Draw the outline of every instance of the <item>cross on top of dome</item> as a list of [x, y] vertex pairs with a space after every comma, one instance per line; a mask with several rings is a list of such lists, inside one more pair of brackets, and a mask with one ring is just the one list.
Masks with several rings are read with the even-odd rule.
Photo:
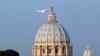
[[53, 6], [51, 6], [51, 11], [53, 11]]

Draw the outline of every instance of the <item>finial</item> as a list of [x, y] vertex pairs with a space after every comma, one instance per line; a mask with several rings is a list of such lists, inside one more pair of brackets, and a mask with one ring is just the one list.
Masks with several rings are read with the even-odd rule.
[[87, 44], [86, 50], [90, 50], [90, 46], [88, 45]]
[[53, 6], [51, 6], [51, 11], [53, 11]]

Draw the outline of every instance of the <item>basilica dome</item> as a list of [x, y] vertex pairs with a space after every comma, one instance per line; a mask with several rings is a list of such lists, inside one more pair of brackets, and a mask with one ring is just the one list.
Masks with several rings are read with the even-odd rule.
[[53, 8], [51, 8], [51, 9], [48, 13], [48, 21], [41, 26], [38, 31], [35, 37], [35, 42], [52, 42], [50, 41], [55, 42], [59, 41], [62, 42], [64, 41], [65, 42], [70, 41], [68, 34], [64, 27], [56, 21], [56, 16], [53, 10]]
[[72, 51], [72, 45], [70, 43], [69, 35], [68, 34], [64, 27], [60, 24], [58, 22], [56, 19], [56, 15], [53, 9], [53, 7], [51, 7], [51, 10], [43, 11], [41, 12], [47, 12], [48, 14], [48, 21], [47, 19], [46, 23], [43, 24], [38, 30], [35, 37], [34, 45], [33, 46], [33, 51], [32, 49], [33, 53], [33, 56], [73, 56]]

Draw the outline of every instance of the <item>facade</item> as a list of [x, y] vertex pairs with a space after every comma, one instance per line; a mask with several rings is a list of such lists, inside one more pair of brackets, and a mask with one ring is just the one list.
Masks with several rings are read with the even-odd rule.
[[68, 34], [66, 30], [62, 25], [58, 23], [55, 12], [54, 11], [52, 6], [50, 11], [48, 11], [48, 18], [47, 22], [42, 25], [37, 32], [36, 37], [35, 35], [35, 40], [34, 44], [32, 48], [32, 53], [33, 55], [31, 56], [73, 56], [73, 54], [72, 50], [73, 52], [72, 48], [73, 50], [71, 43], [70, 44], [70, 39]]

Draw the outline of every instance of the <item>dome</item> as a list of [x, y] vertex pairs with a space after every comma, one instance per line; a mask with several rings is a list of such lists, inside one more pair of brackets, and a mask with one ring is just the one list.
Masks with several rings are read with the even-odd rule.
[[42, 25], [39, 29], [35, 37], [35, 42], [50, 42], [48, 41], [52, 42], [50, 41], [54, 42], [61, 41], [61, 42], [66, 41], [64, 42], [69, 41], [70, 41], [67, 31], [63, 28], [65, 27], [61, 27], [63, 26], [61, 25], [56, 21], [56, 17], [54, 12], [53, 9], [53, 7], [49, 13], [48, 11], [48, 22]]
[[46, 41], [69, 41], [69, 37], [66, 31], [60, 24], [56, 23], [50, 24], [46, 23], [42, 25], [39, 29], [37, 33], [35, 39], [36, 37], [35, 42]]
[[90, 46], [87, 46], [85, 52], [84, 50], [83, 56], [93, 56], [93, 52], [90, 50]]

